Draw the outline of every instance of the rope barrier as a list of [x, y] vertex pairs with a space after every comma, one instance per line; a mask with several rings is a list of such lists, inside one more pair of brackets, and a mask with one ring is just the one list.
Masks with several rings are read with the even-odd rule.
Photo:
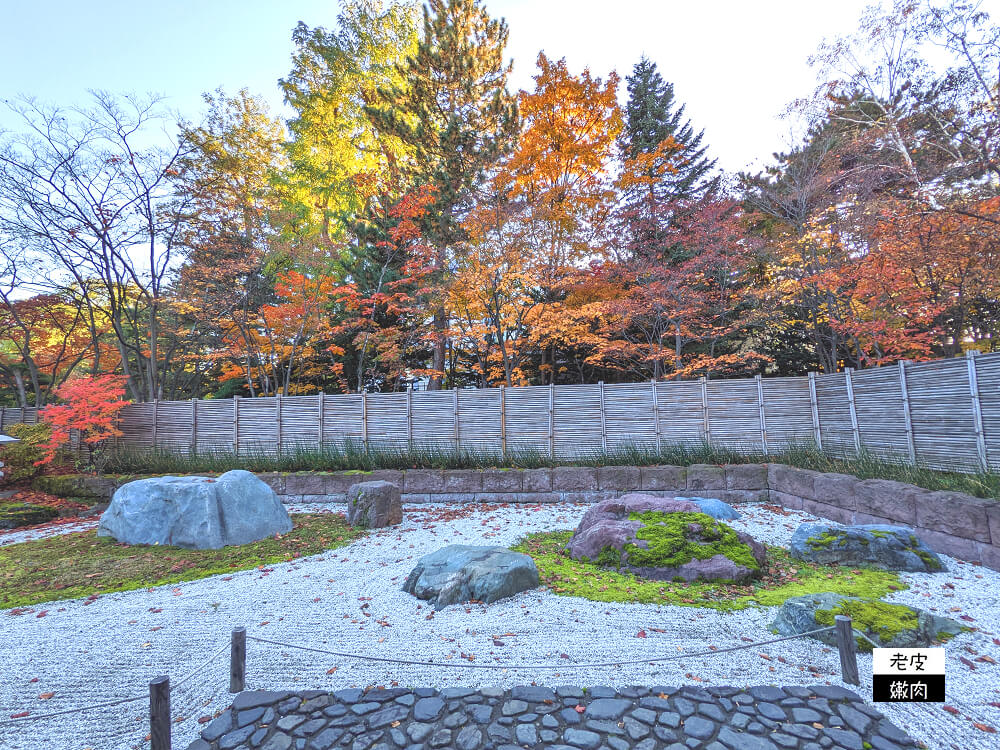
[[[148, 700], [149, 696], [147, 695], [136, 696], [103, 703], [95, 704], [49, 713], [24, 716], [0, 721], [0, 726], [12, 725], [21, 722], [25, 722], [57, 717], [91, 710], [99, 708], [108, 708], [143, 700]], [[171, 693], [203, 670], [228, 649], [228, 643], [219, 649], [198, 667], [190, 672], [180, 680], [175, 683], [171, 684]]]
[[171, 691], [177, 688], [202, 671], [208, 666], [217, 658], [229, 649], [229, 644], [227, 643], [220, 648], [198, 667], [179, 680], [175, 683], [171, 682]]
[[750, 648], [758, 647], [832, 631], [834, 627], [826, 627], [784, 637], [725, 648], [692, 653], [685, 653], [639, 660], [622, 660], [610, 662], [575, 664], [547, 665], [521, 665], [454, 663], [431, 662], [353, 654], [286, 643], [248, 635], [246, 639], [268, 644], [340, 657], [380, 662], [419, 666], [430, 666], [450, 668], [523, 670], [554, 670], [567, 671], [577, 669], [613, 667], [656, 663], [730, 652]]
[[45, 714], [32, 715], [19, 717], [14, 719], [0, 720], [0, 726], [15, 724], [21, 722], [25, 722], [61, 716], [90, 710], [98, 708], [107, 708], [125, 704], [141, 700], [148, 700], [148, 694], [131, 697], [115, 701], [81, 707]]

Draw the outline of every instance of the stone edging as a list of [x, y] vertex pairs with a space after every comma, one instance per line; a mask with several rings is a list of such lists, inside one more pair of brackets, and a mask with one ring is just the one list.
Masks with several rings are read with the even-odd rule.
[[500, 688], [391, 689], [287, 692], [250, 691], [239, 694], [229, 709], [206, 727], [187, 750], [215, 750], [246, 746], [270, 750], [350, 748], [357, 750], [403, 748], [455, 748], [459, 750], [546, 748], [553, 750], [654, 750], [687, 750], [693, 740], [697, 747], [768, 750], [825, 747], [866, 747], [886, 750], [913, 747], [914, 741], [853, 692], [840, 687], [819, 685], [807, 687], [664, 687], [640, 688], [519, 686], [508, 691]]

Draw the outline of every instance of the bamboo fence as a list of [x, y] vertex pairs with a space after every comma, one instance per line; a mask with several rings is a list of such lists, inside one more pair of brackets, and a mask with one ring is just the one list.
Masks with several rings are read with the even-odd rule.
[[[351, 441], [367, 446], [435, 446], [503, 451], [527, 448], [561, 458], [628, 445], [649, 446], [708, 442], [720, 446], [776, 452], [790, 445], [813, 443], [831, 453], [850, 456], [862, 450], [901, 457], [934, 468], [970, 471], [1000, 468], [1000, 353], [975, 356], [965, 357], [829, 374], [794, 377], [524, 387], [336, 395], [283, 396], [249, 399], [162, 401], [127, 405], [121, 415], [122, 444], [137, 448], [154, 447], [182, 453], [282, 453]], [[0, 428], [37, 419], [34, 408], [0, 408]]]

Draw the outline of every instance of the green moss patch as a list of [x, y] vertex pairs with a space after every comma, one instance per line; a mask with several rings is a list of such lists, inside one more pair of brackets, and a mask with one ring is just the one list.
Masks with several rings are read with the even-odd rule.
[[[918, 628], [919, 624], [918, 616], [908, 607], [880, 601], [845, 600], [832, 610], [816, 610], [814, 617], [817, 623], [824, 626], [833, 626], [836, 615], [846, 615], [852, 618], [854, 628], [876, 638], [883, 643], [887, 643], [901, 632]], [[871, 651], [874, 646], [866, 639], [854, 637], [860, 651]]]
[[95, 531], [79, 532], [0, 547], [0, 608], [26, 606], [52, 600], [75, 598], [182, 582], [235, 571], [276, 564], [344, 546], [365, 533], [348, 526], [344, 518], [337, 514], [297, 514], [292, 517], [295, 527], [291, 532], [246, 545], [226, 547], [215, 550], [193, 550], [164, 546], [134, 546], [121, 544], [107, 537], [97, 537]]
[[556, 594], [606, 602], [630, 602], [712, 608], [719, 610], [736, 610], [754, 606], [778, 606], [788, 598], [830, 590], [847, 596], [876, 599], [894, 591], [908, 588], [895, 572], [874, 569], [818, 565], [793, 559], [782, 547], [768, 547], [768, 558], [759, 580], [740, 585], [717, 582], [667, 582], [642, 579], [625, 572], [602, 567], [595, 563], [574, 560], [564, 551], [573, 531], [535, 533], [522, 539], [513, 550], [531, 555], [539, 570], [541, 582]]
[[[636, 537], [648, 544], [647, 550], [631, 543], [623, 547], [630, 565], [641, 567], [677, 567], [695, 559], [709, 559], [720, 553], [734, 562], [755, 571], [759, 566], [748, 545], [742, 542], [733, 529], [703, 513], [693, 512], [670, 512], [647, 511], [629, 514], [629, 520], [640, 521], [645, 525], [636, 532]], [[701, 529], [693, 532], [693, 528]]]

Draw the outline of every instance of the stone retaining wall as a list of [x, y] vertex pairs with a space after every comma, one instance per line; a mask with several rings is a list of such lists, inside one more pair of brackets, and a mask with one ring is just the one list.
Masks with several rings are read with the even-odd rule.
[[[817, 472], [779, 464], [738, 464], [734, 465], [566, 467], [531, 469], [439, 470], [426, 469], [276, 474], [260, 475], [286, 503], [344, 502], [348, 487], [360, 481], [385, 480], [400, 485], [403, 503], [451, 502], [514, 503], [597, 502], [635, 490], [659, 496], [695, 495], [733, 502], [771, 502], [846, 524], [888, 523], [910, 525], [937, 552], [1000, 570], [1000, 502], [977, 498], [958, 492], [929, 490], [890, 480], [861, 480], [851, 475]], [[78, 484], [78, 493], [65, 489], [57, 494], [110, 497], [121, 480], [108, 477], [57, 477], [64, 484], [72, 479]]]
[[562, 467], [534, 469], [438, 470], [423, 469], [301, 474], [264, 474], [260, 475], [286, 503], [301, 502], [344, 502], [348, 488], [357, 482], [380, 480], [390, 481], [400, 486], [403, 503], [451, 502], [518, 503], [595, 502], [618, 496], [625, 492], [641, 491], [663, 496], [697, 492], [699, 496], [716, 498], [730, 502], [759, 502], [768, 500], [767, 465], [748, 464], [723, 466], [695, 465], [687, 467], [661, 466]]
[[769, 464], [768, 483], [770, 501], [794, 509], [798, 509], [845, 524], [902, 524], [913, 527], [919, 535], [934, 551], [1000, 570], [1000, 502], [949, 491], [934, 491], [891, 480], [861, 480], [851, 475], [817, 472], [779, 464]]

